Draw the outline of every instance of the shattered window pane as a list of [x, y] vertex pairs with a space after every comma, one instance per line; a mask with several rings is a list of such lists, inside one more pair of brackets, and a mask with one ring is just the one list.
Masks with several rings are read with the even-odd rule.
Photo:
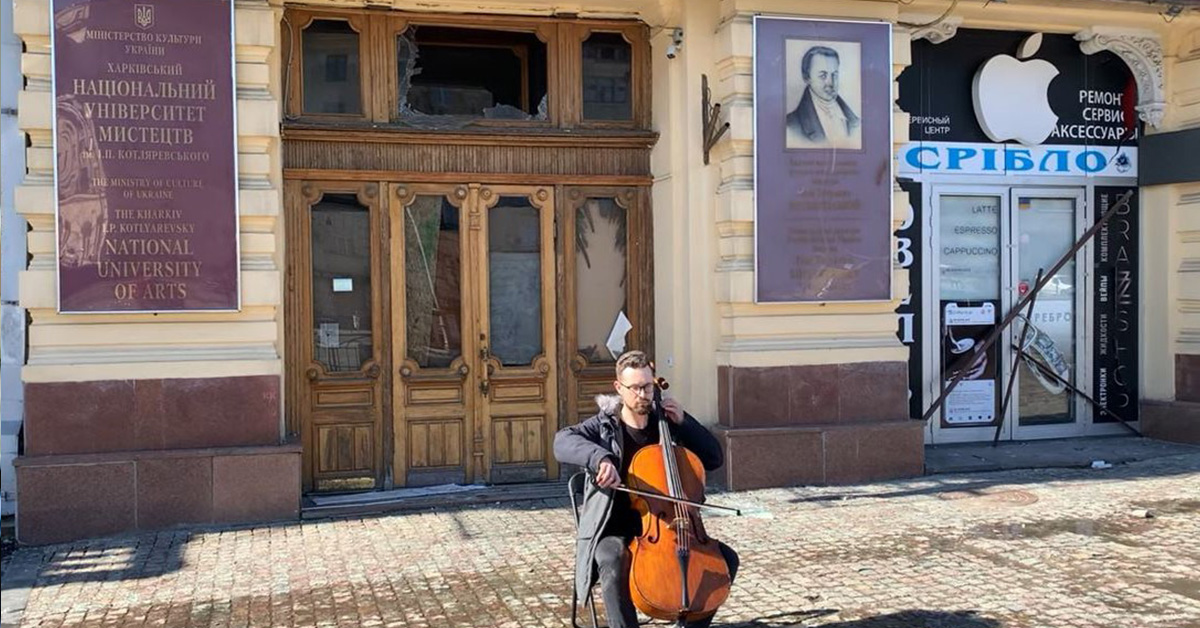
[[547, 102], [546, 45], [532, 33], [427, 26], [411, 27], [397, 37], [399, 117], [412, 121], [431, 116], [520, 120], [546, 120]]

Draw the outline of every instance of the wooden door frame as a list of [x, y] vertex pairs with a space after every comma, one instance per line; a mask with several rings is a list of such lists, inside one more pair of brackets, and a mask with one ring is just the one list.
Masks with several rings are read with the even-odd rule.
[[[398, 90], [395, 37], [409, 26], [431, 26], [529, 33], [546, 44], [546, 86], [549, 108], [547, 121], [476, 119], [471, 125], [481, 128], [509, 129], [532, 134], [568, 127], [601, 131], [649, 130], [651, 125], [652, 105], [650, 27], [643, 22], [625, 19], [582, 19], [571, 17], [463, 14], [393, 10], [381, 11], [375, 7], [315, 7], [290, 4], [284, 7], [281, 35], [283, 42], [284, 110], [288, 120], [356, 126], [363, 129], [400, 122], [397, 98]], [[303, 112], [303, 31], [316, 20], [345, 21], [359, 36], [360, 83], [362, 112], [353, 114], [316, 114]], [[618, 121], [583, 119], [582, 102], [583, 77], [582, 44], [594, 33], [616, 34], [630, 44], [631, 119]]]
[[[559, 428], [574, 424], [581, 415], [585, 393], [581, 379], [609, 378], [611, 364], [590, 365], [578, 354], [577, 303], [577, 286], [576, 212], [589, 198], [610, 198], [626, 212], [626, 314], [633, 326], [626, 344], [627, 349], [638, 349], [654, 356], [654, 277], [652, 219], [650, 208], [650, 188], [646, 186], [583, 185], [559, 185], [560, 194], [558, 223], [559, 239], [558, 256], [560, 317], [559, 326], [560, 399]], [[606, 386], [588, 392], [609, 394], [613, 392]]]
[[[406, 397], [412, 389], [402, 381], [412, 378], [420, 379], [419, 366], [407, 358], [407, 307], [403, 272], [392, 272], [387, 298], [392, 304], [392, 315], [388, 323], [391, 329], [392, 345], [392, 378], [403, 380], [392, 385], [392, 400], [390, 420], [384, 419], [391, 429], [391, 445], [390, 466], [393, 485], [406, 486], [410, 463], [407, 429], [399, 428], [408, 421]], [[393, 270], [403, 263], [405, 255], [404, 220], [393, 212], [393, 202], [397, 212], [403, 210], [418, 196], [442, 196], [460, 209], [459, 251], [468, 252], [469, 233], [465, 223], [465, 211], [470, 207], [472, 191], [468, 185], [431, 182], [412, 182], [406, 181], [388, 181], [384, 186], [387, 191], [389, 223], [388, 244], [388, 267]], [[478, 375], [473, 367], [474, 360], [467, 354], [477, 325], [472, 317], [463, 317], [461, 354], [450, 364], [450, 370], [457, 370], [462, 378], [466, 389], [473, 389]], [[463, 430], [468, 433], [474, 432], [476, 395], [463, 394]], [[470, 452], [465, 446], [461, 452], [464, 479], [469, 481], [475, 472]], [[471, 288], [464, 282], [460, 287], [461, 312], [469, 307], [471, 295]], [[460, 261], [460, 272], [464, 262]]]
[[[437, 174], [398, 172], [369, 182], [360, 177], [340, 177], [344, 172], [326, 171], [319, 178], [285, 179], [287, 298], [287, 319], [293, 323], [311, 315], [311, 293], [299, 270], [311, 272], [309, 244], [301, 235], [307, 232], [301, 222], [309, 219], [305, 189], [321, 186], [323, 192], [343, 193], [373, 188], [378, 196], [372, 240], [379, 252], [372, 257], [373, 289], [384, 293], [375, 295], [378, 310], [392, 333], [379, 334], [388, 373], [383, 382], [383, 405], [379, 434], [379, 487], [405, 484], [408, 463], [399, 454], [406, 451], [401, 398], [404, 388], [397, 380], [406, 361], [403, 331], [391, 327], [404, 319], [403, 277], [392, 271], [396, 263], [392, 255], [403, 254], [403, 221], [394, 220], [393, 211], [400, 199], [393, 190], [404, 186], [407, 194], [430, 193], [453, 195], [459, 203], [468, 204], [481, 187], [506, 191], [520, 182], [520, 176], [508, 174], [459, 173], [452, 178], [479, 183], [453, 185], [446, 183], [451, 173]], [[654, 354], [654, 293], [652, 216], [649, 183], [644, 180], [614, 183], [611, 177], [597, 176], [595, 185], [577, 182], [548, 184], [545, 176], [518, 187], [525, 192], [541, 187], [551, 190], [552, 231], [544, 242], [553, 243], [549, 254], [554, 265], [553, 282], [543, 280], [543, 291], [552, 290], [553, 315], [547, 311], [542, 324], [557, 326], [549, 338], [555, 343], [555, 381], [548, 384], [557, 400], [557, 425], [547, 425], [548, 478], [555, 478], [558, 466], [549, 453], [554, 430], [578, 421], [580, 396], [577, 384], [574, 319], [576, 304], [574, 227], [576, 207], [588, 198], [599, 197], [611, 198], [628, 211], [626, 275], [630, 282], [627, 314], [634, 325], [627, 345]], [[312, 447], [303, 418], [311, 401], [306, 392], [306, 362], [302, 364], [306, 341], [298, 324], [285, 324], [286, 353], [285, 378], [289, 392], [285, 409], [289, 436], [300, 439], [304, 448], [304, 490], [313, 490]], [[468, 395], [465, 429], [475, 439], [478, 395]], [[466, 479], [484, 479], [469, 448], [463, 452]], [[485, 465], [492, 461], [490, 440], [485, 432]], [[477, 335], [477, 324], [471, 320], [464, 331]], [[462, 229], [469, 232], [465, 211]]]
[[[327, 180], [285, 181], [286, 278], [285, 315], [293, 324], [285, 324], [285, 356], [293, 356], [285, 361], [285, 419], [289, 439], [299, 439], [302, 446], [302, 488], [307, 492], [316, 489], [313, 455], [317, 453], [313, 431], [316, 427], [311, 382], [323, 377], [331, 381], [376, 379], [380, 407], [378, 420], [373, 427], [375, 482], [377, 488], [387, 488], [388, 433], [391, 427], [386, 419], [390, 414], [390, 377], [381, 377], [387, 368], [390, 351], [390, 336], [379, 331], [390, 316], [389, 302], [381, 287], [389, 282], [386, 260], [386, 199], [379, 199], [380, 183]], [[327, 194], [353, 194], [369, 212], [372, 319], [372, 359], [356, 372], [332, 374], [314, 359], [311, 334], [313, 316], [312, 301], [311, 209]]]
[[[472, 208], [471, 231], [476, 229], [475, 208], [479, 210], [480, 243], [475, 248], [474, 255], [490, 253], [487, 241], [490, 212], [503, 196], [528, 196], [531, 204], [538, 212], [539, 224], [542, 313], [542, 337], [546, 343], [541, 354], [534, 357], [528, 370], [541, 372], [546, 376], [544, 394], [546, 398], [556, 400], [555, 405], [547, 406], [548, 412], [560, 413], [558, 371], [563, 366], [558, 362], [557, 339], [558, 313], [556, 224], [557, 220], [557, 205], [553, 187], [533, 184], [518, 185], [482, 184], [473, 190], [478, 203]], [[486, 471], [487, 478], [477, 473], [476, 480], [492, 480], [497, 469], [494, 447], [494, 418], [491, 410], [492, 394], [478, 396], [482, 406], [477, 416], [480, 420], [476, 427], [475, 437], [477, 446], [482, 439], [482, 469]], [[486, 260], [474, 260], [477, 270], [479, 318], [477, 329], [488, 327], [487, 343], [493, 342], [490, 324], [484, 325], [482, 317], [490, 316], [490, 262]], [[546, 479], [555, 479], [558, 474], [558, 463], [552, 453], [553, 437], [562, 419], [557, 415], [552, 421], [548, 416], [543, 425], [543, 455], [546, 461]], [[485, 374], [489, 379], [504, 368], [495, 357], [486, 358]]]
[[[459, 372], [462, 378], [462, 433], [458, 458], [463, 482], [493, 481], [497, 470], [492, 403], [510, 406], [479, 393], [480, 384], [494, 376], [512, 391], [520, 388], [539, 372], [545, 375], [543, 397], [555, 400], [544, 414], [555, 415], [559, 410], [558, 398], [557, 299], [555, 231], [557, 213], [552, 186], [466, 183], [455, 185], [436, 183], [411, 183], [406, 181], [385, 183], [389, 219], [389, 264], [391, 282], [388, 298], [393, 300], [391, 324], [393, 376], [399, 379], [392, 386], [392, 454], [390, 460], [394, 484], [405, 485], [411, 479], [412, 455], [408, 422], [425, 417], [408, 416], [415, 404], [411, 395], [421, 381], [420, 367], [408, 358], [405, 273], [400, 271], [406, 258], [405, 219], [399, 213], [420, 195], [444, 198], [459, 210], [461, 332], [460, 353], [449, 366], [429, 374], [429, 382], [446, 383], [446, 370]], [[491, 331], [483, 317], [489, 316], [489, 268], [486, 260], [489, 212], [502, 196], [528, 197], [531, 205], [538, 210], [540, 248], [543, 352], [526, 367], [503, 367], [496, 358], [487, 359], [478, 352], [483, 343], [491, 344]], [[541, 449], [546, 478], [557, 476], [557, 464], [551, 454], [553, 435], [559, 424], [558, 416], [548, 416], [543, 420]]]

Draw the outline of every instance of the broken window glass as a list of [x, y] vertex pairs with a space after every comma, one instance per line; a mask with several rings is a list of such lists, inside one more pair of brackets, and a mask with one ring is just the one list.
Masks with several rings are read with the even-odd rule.
[[396, 49], [397, 56], [399, 117], [405, 121], [438, 124], [432, 117], [464, 119], [547, 120], [547, 46], [532, 33], [428, 26], [412, 26], [397, 36]]

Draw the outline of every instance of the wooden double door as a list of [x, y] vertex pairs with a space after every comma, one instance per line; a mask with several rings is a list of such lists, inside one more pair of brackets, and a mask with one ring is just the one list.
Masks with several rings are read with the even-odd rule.
[[[546, 185], [515, 185], [294, 181], [288, 183], [288, 416], [305, 449], [305, 490], [336, 491], [469, 482], [519, 482], [557, 478], [558, 469], [550, 448], [555, 430], [586, 411], [592, 392], [600, 392], [611, 377], [612, 351], [596, 346], [600, 332], [610, 332], [607, 316], [620, 331], [621, 319], [645, 326], [649, 318], [629, 305], [629, 228], [618, 229], [602, 218], [618, 211], [623, 225], [638, 206], [639, 190], [601, 190], [598, 198], [585, 189]], [[586, 312], [594, 298], [589, 291], [581, 303], [577, 294], [594, 264], [604, 264], [609, 292], [606, 309], [619, 312]], [[589, 247], [586, 235], [595, 231], [592, 215], [610, 230], [600, 247]], [[640, 326], [620, 338], [629, 347], [649, 337]], [[606, 258], [601, 248], [622, 253]], [[581, 276], [578, 259], [589, 267]]]

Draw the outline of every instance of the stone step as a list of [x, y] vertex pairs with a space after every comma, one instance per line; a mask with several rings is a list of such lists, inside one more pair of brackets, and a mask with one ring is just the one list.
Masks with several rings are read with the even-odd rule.
[[301, 511], [301, 519], [312, 519], [366, 515], [400, 511], [455, 508], [459, 507], [507, 502], [546, 500], [561, 500], [563, 504], [567, 503], [566, 480], [559, 481], [481, 486], [474, 490], [466, 490], [474, 487], [460, 487], [453, 491], [427, 493], [417, 492], [407, 493], [405, 488], [394, 491], [395, 496], [383, 496], [377, 491], [344, 496], [348, 499], [327, 500], [318, 495], [304, 496]]

